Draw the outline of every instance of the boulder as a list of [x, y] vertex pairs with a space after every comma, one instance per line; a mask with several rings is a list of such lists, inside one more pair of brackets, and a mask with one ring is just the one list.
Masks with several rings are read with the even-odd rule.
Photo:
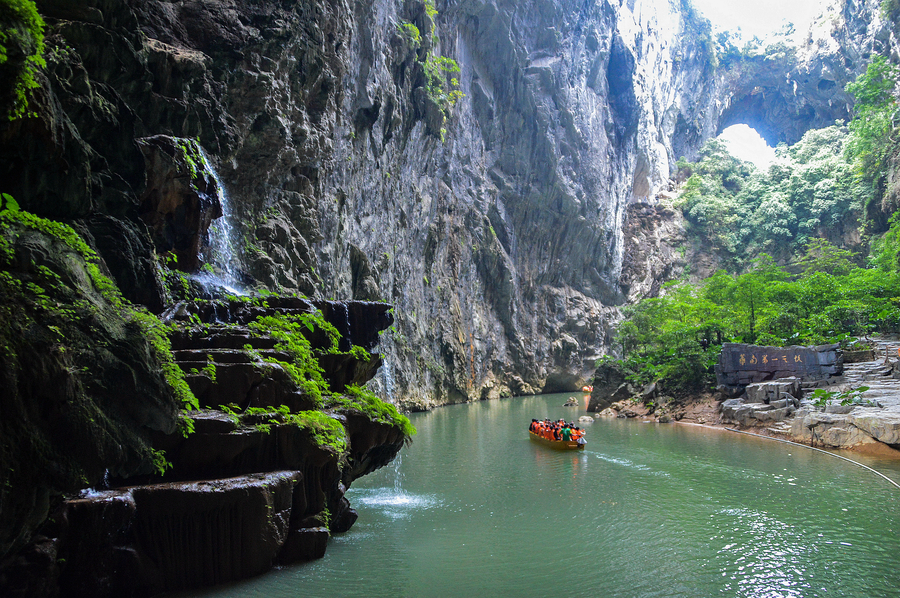
[[593, 387], [587, 409], [590, 412], [599, 412], [609, 407], [612, 403], [632, 397], [631, 387], [627, 384], [625, 373], [619, 368], [612, 364], [605, 363], [600, 365], [595, 372], [594, 376]]
[[848, 417], [849, 421], [855, 426], [879, 441], [891, 445], [900, 445], [900, 411], [865, 408], [857, 408]]
[[744, 400], [740, 398], [734, 398], [732, 399], [728, 399], [721, 404], [719, 408], [722, 414], [725, 419], [734, 420], [736, 413], [744, 404]]
[[752, 383], [746, 386], [745, 390], [747, 403], [769, 403], [787, 398], [793, 399], [801, 394], [800, 378], [792, 377], [788, 377], [776, 381], [756, 383]]
[[870, 444], [875, 442], [871, 435], [860, 429], [851, 422], [849, 415], [837, 414], [831, 414], [801, 410], [797, 412], [791, 427], [791, 436], [800, 441], [808, 442], [814, 446], [824, 446], [834, 448], [850, 448], [863, 444]]
[[792, 414], [794, 410], [793, 406], [778, 409], [774, 409], [762, 411], [754, 411], [753, 415], [759, 422], [779, 422], [784, 420]]

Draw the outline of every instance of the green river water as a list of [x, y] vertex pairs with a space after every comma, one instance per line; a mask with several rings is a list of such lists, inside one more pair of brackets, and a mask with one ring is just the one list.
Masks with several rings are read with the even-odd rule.
[[[280, 569], [241, 583], [190, 595], [217, 597], [368, 597], [624, 597], [895, 597], [900, 596], [900, 490], [868, 471], [841, 460], [804, 448], [723, 431], [680, 425], [603, 419], [587, 426], [587, 448], [582, 452], [555, 452], [531, 442], [526, 431], [532, 417], [575, 419], [585, 411], [561, 406], [568, 394], [491, 401], [443, 408], [410, 416], [419, 433], [393, 464], [354, 483], [348, 495], [360, 518], [350, 532], [332, 537], [324, 560]], [[854, 457], [900, 481], [900, 463]]]

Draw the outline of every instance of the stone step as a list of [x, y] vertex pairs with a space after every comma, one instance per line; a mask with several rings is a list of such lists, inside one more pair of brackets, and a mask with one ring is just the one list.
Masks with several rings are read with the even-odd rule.
[[[156, 594], [230, 582], [260, 574], [270, 568], [273, 562], [290, 563], [323, 556], [329, 532], [324, 526], [303, 528], [302, 522], [324, 507], [306, 487], [309, 483], [300, 467], [291, 470], [279, 470], [219, 479], [151, 484], [97, 492], [63, 503], [60, 513], [71, 530], [70, 544], [81, 549], [68, 552], [72, 587], [100, 588], [96, 580], [113, 571], [125, 571], [112, 587], [120, 591], [104, 595]], [[345, 517], [342, 500], [331, 499], [329, 506]], [[123, 529], [134, 530], [125, 535]]]
[[776, 422], [776, 423], [766, 428], [770, 432], [781, 435], [788, 435], [791, 433], [792, 425], [786, 422]]
[[847, 383], [847, 379], [843, 376], [831, 378], [830, 379], [803, 381], [801, 383], [801, 389], [808, 390], [819, 388], [825, 388], [839, 385]]
[[[173, 352], [175, 361], [184, 368], [184, 364], [191, 364], [190, 367], [197, 367], [195, 363], [200, 363], [202, 368], [210, 361], [217, 364], [240, 363], [253, 363], [255, 358], [243, 350], [231, 349], [182, 349]], [[264, 359], [272, 359], [289, 362], [292, 360], [291, 356], [283, 351], [271, 350], [260, 350], [256, 352]]]
[[255, 350], [272, 350], [278, 344], [278, 340], [268, 337], [254, 337], [246, 330], [241, 333], [212, 333], [206, 336], [197, 336], [173, 334], [171, 340], [173, 350], [208, 349], [242, 349], [248, 345]]
[[[234, 404], [243, 409], [249, 406], [257, 407], [286, 405], [294, 411], [301, 411], [315, 408], [315, 401], [300, 392], [288, 373], [277, 364], [231, 363], [233, 364], [216, 364], [216, 379], [214, 383], [206, 374], [190, 372], [192, 368], [185, 369], [185, 380], [197, 398], [201, 407], [215, 408], [221, 405]], [[207, 364], [203, 362], [194, 362], [197, 370]]]

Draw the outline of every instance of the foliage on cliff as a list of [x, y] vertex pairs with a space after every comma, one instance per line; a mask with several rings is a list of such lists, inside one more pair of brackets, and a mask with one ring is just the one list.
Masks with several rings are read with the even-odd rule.
[[377, 397], [374, 393], [362, 387], [355, 385], [349, 385], [343, 394], [333, 393], [327, 403], [327, 407], [340, 412], [352, 411], [364, 414], [374, 421], [397, 426], [402, 430], [408, 440], [416, 434], [416, 430], [407, 417], [399, 412], [395, 405], [386, 402]]
[[661, 379], [666, 392], [685, 393], [708, 389], [713, 383], [712, 369], [723, 342], [738, 342], [777, 346], [846, 343], [854, 337], [876, 332], [900, 332], [900, 275], [895, 268], [860, 268], [855, 266], [849, 254], [819, 239], [809, 242], [806, 254], [799, 264], [805, 269], [801, 275], [793, 277], [765, 254], [756, 259], [748, 273], [735, 275], [720, 271], [700, 284], [670, 283], [661, 297], [645, 300], [624, 310], [627, 319], [620, 325], [616, 338], [624, 355], [621, 364], [638, 384]]
[[[401, 429], [408, 439], [417, 433], [408, 418], [400, 413], [393, 404], [384, 401], [365, 388], [352, 384], [340, 392], [332, 392], [318, 359], [322, 354], [336, 355], [341, 354], [339, 347], [340, 332], [325, 320], [321, 312], [317, 311], [297, 316], [273, 315], [260, 317], [249, 324], [249, 328], [257, 335], [269, 336], [279, 341], [275, 348], [291, 356], [291, 362], [278, 361], [277, 364], [288, 372], [295, 384], [321, 408], [339, 412], [351, 411], [363, 414], [374, 421], [394, 425]], [[372, 357], [362, 347], [353, 346], [347, 354], [361, 361], [369, 361]], [[316, 349], [311, 339], [316, 339]]]
[[0, 78], [4, 83], [0, 91], [0, 112], [6, 113], [10, 121], [22, 116], [27, 112], [27, 93], [38, 86], [35, 76], [39, 68], [44, 67], [45, 63], [43, 56], [44, 42], [44, 22], [38, 13], [34, 2], [30, 0], [0, 0]]
[[295, 384], [318, 405], [322, 404], [323, 395], [330, 391], [312, 346], [305, 333], [314, 334], [318, 331], [326, 335], [327, 352], [337, 351], [339, 332], [322, 317], [320, 311], [299, 316], [282, 316], [276, 315], [260, 317], [249, 324], [250, 329], [260, 335], [270, 336], [280, 342], [276, 347], [291, 356], [291, 362], [276, 362], [288, 372]]
[[896, 90], [900, 69], [881, 56], [875, 56], [866, 71], [853, 83], [847, 85], [847, 91], [855, 97], [854, 117], [850, 124], [851, 135], [847, 150], [847, 156], [852, 162], [856, 178], [870, 188], [870, 198], [884, 191], [888, 157], [900, 149], [897, 127], [898, 105]]
[[150, 314], [133, 307], [121, 297], [113, 282], [102, 273], [98, 257], [71, 227], [21, 211], [11, 197], [3, 193], [0, 214], [0, 390], [0, 460], [0, 556], [16, 546], [45, 515], [52, 497], [92, 485], [104, 474], [126, 476], [165, 468], [165, 458], [145, 440], [149, 431], [175, 432], [179, 419], [179, 409], [194, 409], [197, 403], [172, 359], [164, 327]]
[[800, 142], [792, 146], [779, 146], [776, 151], [777, 161], [764, 171], [732, 156], [722, 141], [712, 140], [703, 147], [697, 164], [679, 164], [690, 175], [679, 197], [680, 204], [694, 234], [724, 257], [729, 269], [739, 271], [755, 256], [765, 251], [785, 262], [801, 252], [810, 239], [831, 234], [849, 217], [852, 229], [864, 203], [870, 200], [872, 191], [855, 176], [852, 162], [846, 158], [846, 148], [851, 137], [843, 125], [808, 131]]

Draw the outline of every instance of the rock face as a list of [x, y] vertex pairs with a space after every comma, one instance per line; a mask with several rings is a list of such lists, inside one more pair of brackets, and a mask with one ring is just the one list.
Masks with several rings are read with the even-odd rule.
[[[57, 218], [82, 219], [87, 229], [98, 228], [98, 249], [115, 262], [122, 245], [104, 245], [100, 217], [114, 218], [127, 237], [146, 239], [145, 222], [151, 225], [159, 254], [176, 246], [180, 266], [194, 269], [193, 248], [215, 206], [157, 202], [166, 192], [158, 180], [160, 162], [139, 139], [196, 139], [211, 157], [234, 204], [249, 274], [265, 286], [316, 295], [383, 299], [398, 305], [396, 328], [385, 341], [385, 373], [378, 381], [383, 395], [416, 406], [537, 391], [576, 389], [589, 377], [595, 359], [608, 350], [616, 303], [657, 291], [660, 281], [684, 268], [670, 246], [655, 257], [636, 258], [625, 216], [631, 202], [652, 198], [665, 187], [676, 157], [693, 155], [703, 142], [734, 121], [752, 122], [773, 140], [795, 140], [806, 129], [848, 115], [843, 85], [864, 67], [864, 55], [891, 47], [890, 29], [878, 20], [875, 0], [847, 7], [794, 52], [763, 48], [754, 56], [716, 55], [706, 21], [683, 7], [657, 3], [483, 0], [441, 1], [434, 20], [419, 0], [352, 5], [344, 0], [316, 0], [303, 5], [229, 0], [223, 3], [105, 0], [72, 3], [42, 0], [38, 6], [48, 21], [48, 67], [31, 104], [38, 117], [0, 124], [0, 176], [27, 210]], [[440, 55], [456, 59], [461, 97], [452, 108], [429, 91], [425, 64]], [[152, 262], [152, 244], [128, 245], [137, 268]], [[416, 26], [418, 38], [404, 33], [403, 22]], [[180, 222], [192, 222], [192, 234], [180, 234]]]
[[175, 266], [184, 271], [194, 271], [198, 269], [201, 246], [213, 219], [221, 217], [223, 213], [220, 201], [218, 183], [206, 168], [205, 160], [196, 141], [159, 135], [135, 140], [145, 158], [147, 177], [146, 188], [142, 196], [140, 208], [141, 218], [149, 227], [157, 250], [162, 253], [172, 252], [175, 256]]
[[24, 547], [61, 494], [74, 492], [101, 479], [105, 475], [128, 476], [152, 471], [153, 457], [148, 439], [151, 432], [173, 433], [181, 406], [168, 379], [160, 370], [161, 357], [152, 343], [147, 314], [142, 314], [126, 303], [99, 269], [99, 261], [72, 229], [52, 222], [6, 213], [0, 216], [0, 348], [0, 439], [0, 557]]

